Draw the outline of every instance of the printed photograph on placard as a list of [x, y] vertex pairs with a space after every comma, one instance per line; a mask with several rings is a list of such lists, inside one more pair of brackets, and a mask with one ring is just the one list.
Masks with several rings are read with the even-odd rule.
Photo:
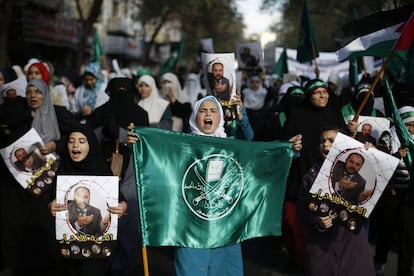
[[69, 258], [79, 259], [96, 258], [105, 258], [110, 256], [116, 244], [118, 223], [118, 216], [108, 212], [107, 207], [118, 205], [118, 176], [73, 176], [59, 175], [57, 178], [57, 185], [56, 202], [62, 204], [66, 204], [67, 210], [56, 213], [56, 239], [60, 247], [62, 256]]
[[207, 78], [207, 88], [208, 94], [213, 95], [221, 101], [230, 102], [231, 98], [236, 95], [236, 81], [234, 63], [234, 53], [202, 53], [202, 63], [204, 74]]
[[[386, 118], [381, 117], [363, 116], [358, 116], [358, 125], [356, 137], [358, 141], [366, 142], [366, 141], [370, 142], [374, 141], [374, 146], [378, 140], [381, 134], [385, 131], [390, 130], [390, 121]], [[353, 119], [353, 114], [345, 119], [346, 123]]]
[[32, 128], [12, 144], [0, 150], [1, 155], [10, 172], [15, 178], [18, 183], [26, 190], [34, 196], [40, 196], [47, 189], [55, 183], [55, 176], [58, 165], [58, 161], [56, 155], [52, 153], [44, 155], [39, 150], [45, 145], [36, 130]]
[[398, 164], [398, 159], [373, 147], [367, 148], [360, 142], [348, 136], [338, 133], [335, 139], [333, 146], [330, 150], [310, 190], [309, 210], [323, 216], [330, 215], [336, 222], [341, 224], [351, 231], [359, 231], [365, 220], [370, 215], [387, 184], [391, 178]]
[[262, 65], [262, 52], [261, 45], [259, 41], [255, 41], [257, 42], [241, 42], [236, 44], [236, 50], [237, 56], [238, 68], [242, 70], [252, 70]]

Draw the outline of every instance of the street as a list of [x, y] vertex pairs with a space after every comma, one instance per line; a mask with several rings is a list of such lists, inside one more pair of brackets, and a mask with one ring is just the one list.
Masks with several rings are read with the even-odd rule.
[[[280, 237], [265, 237], [246, 241], [242, 243], [244, 266], [244, 276], [300, 276], [304, 274], [296, 272], [289, 268], [288, 263], [288, 259], [286, 251], [283, 249]], [[165, 276], [172, 275], [173, 261], [173, 248], [167, 247], [162, 248], [148, 248], [149, 270], [151, 276]], [[397, 265], [397, 255], [392, 248], [392, 251], [388, 256], [388, 263], [385, 265], [384, 274], [381, 275], [392, 276], [396, 275]]]

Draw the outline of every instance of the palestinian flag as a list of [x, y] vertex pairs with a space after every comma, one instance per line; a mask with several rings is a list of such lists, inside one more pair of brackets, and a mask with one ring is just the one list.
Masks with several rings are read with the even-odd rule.
[[393, 10], [379, 12], [366, 17], [361, 18], [346, 25], [334, 33], [333, 39], [338, 57], [339, 61], [347, 60], [353, 57], [370, 56], [384, 57], [390, 52], [401, 33], [406, 22], [409, 18], [414, 9], [414, 4], [410, 4]]
[[414, 38], [414, 11], [410, 18], [406, 23], [402, 32], [400, 36], [396, 42], [393, 48], [393, 53], [387, 66], [388, 72], [393, 78], [399, 82], [408, 83], [412, 88], [414, 79], [414, 46], [413, 42]]

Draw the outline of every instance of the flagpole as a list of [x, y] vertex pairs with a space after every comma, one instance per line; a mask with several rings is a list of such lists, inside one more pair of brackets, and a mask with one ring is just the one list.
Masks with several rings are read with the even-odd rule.
[[352, 120], [352, 121], [356, 122], [358, 121], [358, 117], [361, 112], [363, 108], [367, 102], [371, 94], [379, 80], [385, 69], [391, 56], [392, 56], [392, 50], [387, 56], [383, 63], [379, 72], [378, 73], [370, 86], [369, 90], [364, 97], [355, 114]]
[[365, 60], [363, 55], [361, 58], [361, 59], [363, 67], [363, 71], [364, 73], [363, 74], [365, 79], [367, 75]]
[[143, 264], [144, 272], [144, 276], [149, 276], [149, 271], [148, 258], [147, 249], [145, 245], [143, 248], [142, 246], [142, 252]]
[[[316, 60], [317, 56], [316, 58], [316, 51], [315, 46], [313, 41], [311, 41], [312, 51], [313, 57], [315, 64], [315, 72], [319, 72], [318, 66]], [[319, 75], [316, 77], [319, 78]]]
[[[144, 276], [149, 276], [149, 272], [148, 257], [147, 250], [146, 246], [142, 246], [141, 250], [142, 252], [143, 267], [144, 271]], [[135, 179], [138, 179], [137, 173], [138, 171], [136, 167], [136, 163], [135, 160], [137, 159], [138, 149], [137, 143], [133, 143], [132, 145], [133, 151], [133, 160], [134, 165]], [[129, 131], [131, 131], [135, 132], [135, 127], [133, 122], [130, 122], [128, 128]], [[137, 191], [137, 196], [139, 202], [140, 197], [138, 192]], [[142, 213], [140, 209], [140, 214]], [[138, 205], [141, 206], [141, 204]]]

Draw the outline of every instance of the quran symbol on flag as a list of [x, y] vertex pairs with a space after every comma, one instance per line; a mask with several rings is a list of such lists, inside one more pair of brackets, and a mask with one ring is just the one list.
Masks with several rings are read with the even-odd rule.
[[244, 183], [243, 171], [237, 161], [230, 157], [222, 155], [211, 155], [201, 160], [198, 160], [189, 167], [183, 179], [183, 194], [184, 200], [193, 213], [203, 219], [217, 219], [223, 217], [232, 210], [240, 198]]
[[217, 181], [221, 179], [223, 170], [224, 168], [224, 161], [222, 160], [209, 160], [207, 168], [207, 182], [213, 181]]

